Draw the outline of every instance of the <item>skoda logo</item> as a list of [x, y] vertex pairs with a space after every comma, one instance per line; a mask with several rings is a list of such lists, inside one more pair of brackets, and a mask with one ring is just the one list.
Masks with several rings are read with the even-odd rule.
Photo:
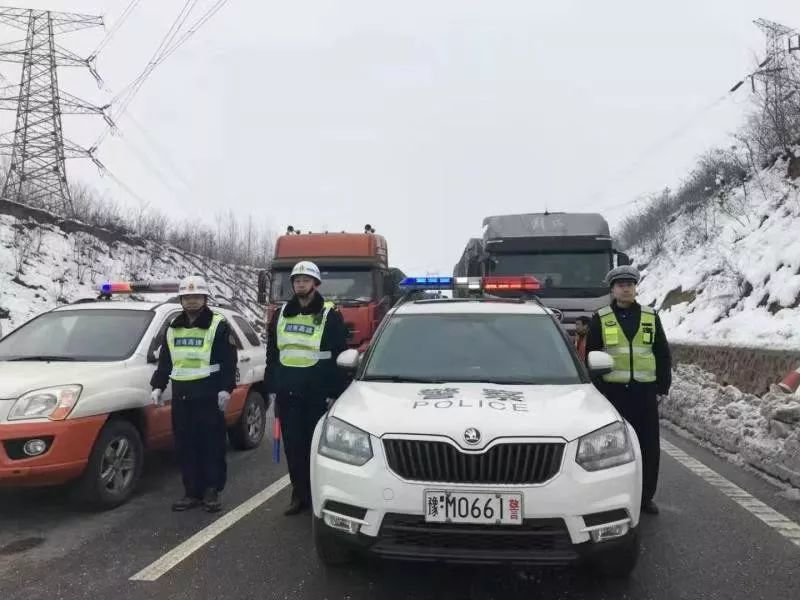
[[474, 445], [479, 443], [481, 439], [481, 433], [475, 428], [472, 427], [465, 430], [464, 435], [464, 439], [467, 444]]

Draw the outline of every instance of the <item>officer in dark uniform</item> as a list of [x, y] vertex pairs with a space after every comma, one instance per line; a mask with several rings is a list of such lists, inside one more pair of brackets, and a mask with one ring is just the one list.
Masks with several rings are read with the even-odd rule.
[[636, 286], [640, 279], [639, 271], [631, 266], [622, 266], [611, 270], [605, 279], [611, 287], [613, 299], [610, 305], [599, 310], [591, 319], [586, 344], [586, 352], [603, 351], [611, 354], [614, 361], [614, 370], [593, 382], [636, 431], [641, 449], [643, 468], [642, 511], [656, 515], [659, 509], [653, 500], [657, 485], [660, 457], [658, 396], [668, 394], [671, 383], [671, 355], [667, 339], [658, 316], [652, 308], [636, 303]]
[[281, 419], [281, 434], [285, 449], [292, 486], [292, 498], [285, 515], [297, 514], [311, 506], [310, 464], [311, 446], [314, 429], [332, 401], [339, 397], [348, 383], [336, 364], [337, 356], [347, 348], [347, 333], [342, 317], [331, 302], [326, 302], [317, 289], [322, 282], [318, 266], [308, 261], [300, 261], [290, 274], [295, 295], [277, 312], [268, 326], [267, 363], [265, 374], [265, 391], [273, 396], [276, 415]]
[[184, 310], [170, 325], [160, 352], [157, 369], [151, 378], [152, 400], [158, 406], [164, 406], [163, 392], [172, 381], [172, 425], [175, 447], [182, 474], [185, 495], [171, 506], [174, 511], [182, 511], [202, 505], [208, 512], [221, 511], [221, 493], [225, 487], [227, 475], [226, 454], [227, 438], [225, 411], [236, 384], [237, 351], [230, 327], [221, 315], [212, 311], [207, 304], [209, 289], [202, 277], [191, 276], [181, 281], [178, 295]]

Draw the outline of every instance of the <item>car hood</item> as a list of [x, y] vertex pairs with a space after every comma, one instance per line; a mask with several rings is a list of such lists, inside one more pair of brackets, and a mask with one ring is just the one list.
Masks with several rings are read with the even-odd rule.
[[0, 361], [0, 399], [14, 399], [30, 391], [47, 387], [60, 385], [79, 384], [94, 373], [106, 371], [110, 368], [119, 368], [119, 363], [91, 363], [22, 361], [18, 362], [6, 362]]
[[481, 443], [470, 447], [478, 448], [498, 437], [557, 437], [571, 441], [621, 418], [615, 409], [591, 384], [522, 386], [478, 383], [422, 384], [354, 381], [334, 405], [332, 415], [378, 437], [388, 434], [445, 435], [462, 445], [465, 429], [475, 427], [480, 431]]

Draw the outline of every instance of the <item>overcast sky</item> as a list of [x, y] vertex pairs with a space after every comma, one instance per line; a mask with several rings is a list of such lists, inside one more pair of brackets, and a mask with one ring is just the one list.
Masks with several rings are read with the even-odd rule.
[[[754, 56], [763, 56], [764, 38], [752, 20], [761, 17], [800, 28], [800, 2], [785, 0], [674, 0], [667, 2], [572, 0], [309, 0], [294, 2], [230, 0], [196, 35], [152, 73], [120, 122], [122, 137], [108, 137], [97, 156], [138, 196], [178, 218], [198, 216], [210, 222], [229, 207], [283, 231], [288, 223], [303, 230], [360, 230], [367, 221], [388, 238], [391, 261], [409, 274], [432, 272], [450, 273], [468, 238], [479, 235], [485, 215], [556, 210], [602, 212], [614, 224], [645, 194], [679, 182], [699, 154], [714, 144], [727, 144], [749, 100], [747, 86], [726, 97], [729, 87], [752, 69]], [[61, 68], [60, 84], [70, 92], [103, 105], [140, 73], [186, 0], [143, 0], [100, 55], [98, 65], [107, 89], [99, 90], [87, 72]], [[21, 0], [12, 5], [104, 15], [108, 30], [130, 0]], [[68, 174], [133, 205], [138, 202], [109, 178], [101, 178], [89, 161], [68, 161]], [[64, 117], [65, 136], [88, 147], [102, 131], [103, 121], [95, 117]], [[58, 43], [87, 55], [105, 35], [99, 29], [62, 36]], [[0, 43], [20, 38], [22, 33], [0, 25]], [[1, 64], [0, 73], [17, 82], [19, 65]], [[217, 0], [198, 0], [191, 23]], [[13, 128], [13, 113], [0, 114], [4, 132]]]

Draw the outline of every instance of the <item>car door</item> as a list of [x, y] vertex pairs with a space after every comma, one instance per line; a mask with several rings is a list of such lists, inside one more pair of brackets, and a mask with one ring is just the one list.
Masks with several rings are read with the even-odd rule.
[[[150, 444], [157, 445], [162, 445], [170, 439], [172, 434], [171, 413], [171, 385], [168, 385], [164, 391], [163, 398], [166, 402], [162, 408], [151, 404], [146, 411], [148, 438]], [[178, 307], [166, 314], [163, 318], [156, 333], [153, 337], [148, 352], [148, 356], [157, 351], [163, 351], [163, 345], [166, 338], [166, 333], [168, 326], [181, 311]], [[142, 384], [150, 391], [150, 377], [153, 371], [149, 371], [147, 378]]]
[[248, 321], [241, 315], [233, 313], [230, 320], [232, 328], [238, 339], [238, 366], [239, 370], [237, 382], [239, 386], [250, 385], [263, 380], [264, 372], [266, 365], [266, 351], [258, 335]]

